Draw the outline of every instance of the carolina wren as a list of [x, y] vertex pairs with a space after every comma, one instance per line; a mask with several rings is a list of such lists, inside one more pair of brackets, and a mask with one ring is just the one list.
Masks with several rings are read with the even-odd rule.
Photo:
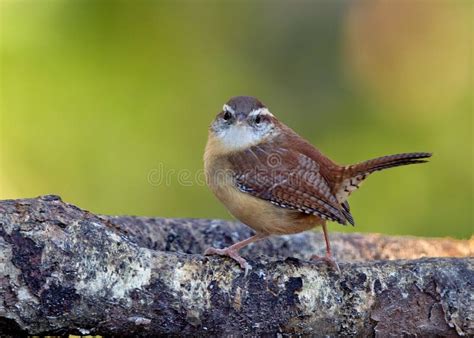
[[205, 255], [226, 255], [237, 261], [246, 271], [249, 267], [246, 260], [237, 253], [242, 247], [271, 235], [294, 234], [310, 229], [318, 225], [322, 226], [326, 245], [326, 256], [322, 258], [339, 269], [331, 254], [326, 222], [334, 221], [344, 225], [355, 224], [347, 200], [350, 194], [373, 172], [399, 166], [427, 162], [423, 159], [430, 157], [432, 153], [406, 153], [380, 157], [353, 165], [341, 166], [332, 161], [286, 125], [281, 122], [255, 97], [239, 96], [231, 99], [226, 103], [211, 124], [204, 156], [204, 163], [208, 186], [217, 197], [235, 217], [256, 231], [254, 236], [223, 249], [211, 248], [206, 250]]

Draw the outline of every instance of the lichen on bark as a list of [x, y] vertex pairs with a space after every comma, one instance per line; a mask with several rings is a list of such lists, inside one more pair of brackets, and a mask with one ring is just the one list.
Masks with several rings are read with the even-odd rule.
[[276, 237], [252, 246], [244, 251], [253, 268], [247, 275], [231, 260], [221, 257], [205, 257], [200, 254], [210, 245], [222, 247], [250, 235], [251, 231], [240, 223], [215, 220], [167, 219], [124, 216], [120, 217], [96, 215], [63, 202], [56, 195], [31, 199], [0, 201], [0, 334], [89, 334], [143, 336], [162, 334], [228, 335], [233, 334], [254, 334], [369, 335], [474, 335], [473, 318], [474, 272], [473, 241], [353, 234], [331, 234], [335, 256], [339, 260], [342, 272], [338, 273], [322, 263], [309, 262], [306, 258], [325, 249], [320, 234], [312, 232], [291, 236]]

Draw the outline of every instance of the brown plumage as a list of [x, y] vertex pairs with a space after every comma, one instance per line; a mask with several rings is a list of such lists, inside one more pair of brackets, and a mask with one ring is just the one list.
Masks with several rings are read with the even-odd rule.
[[352, 191], [356, 190], [367, 176], [376, 171], [398, 166], [427, 162], [423, 159], [430, 157], [431, 153], [409, 153], [386, 156], [347, 166], [337, 165], [288, 127], [276, 119], [259, 100], [249, 97], [237, 97], [230, 100], [216, 118], [211, 126], [204, 158], [206, 172], [210, 188], [235, 217], [255, 230], [257, 234], [251, 238], [224, 249], [209, 248], [206, 253], [227, 255], [238, 261], [242, 267], [248, 268], [246, 262], [237, 252], [242, 246], [270, 235], [290, 234], [307, 230], [322, 224], [327, 246], [327, 254], [325, 259], [337, 266], [331, 257], [329, 242], [327, 238], [326, 221], [334, 221], [345, 225], [354, 223], [347, 200]]

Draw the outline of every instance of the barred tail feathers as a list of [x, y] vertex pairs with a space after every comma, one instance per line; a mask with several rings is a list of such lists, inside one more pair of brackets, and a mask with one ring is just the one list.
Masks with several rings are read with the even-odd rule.
[[415, 153], [405, 153], [385, 156], [369, 160], [356, 164], [348, 166], [344, 168], [344, 175], [346, 178], [353, 177], [357, 175], [365, 173], [369, 174], [373, 172], [386, 169], [405, 165], [423, 163], [428, 161], [424, 159], [431, 157], [433, 153], [420, 152]]
[[385, 156], [369, 160], [342, 168], [341, 181], [336, 190], [336, 196], [340, 204], [341, 203], [345, 202], [351, 193], [359, 188], [362, 182], [366, 179], [368, 175], [376, 171], [405, 165], [423, 163], [428, 162], [424, 159], [431, 157], [432, 153], [421, 152], [416, 153], [407, 153]]

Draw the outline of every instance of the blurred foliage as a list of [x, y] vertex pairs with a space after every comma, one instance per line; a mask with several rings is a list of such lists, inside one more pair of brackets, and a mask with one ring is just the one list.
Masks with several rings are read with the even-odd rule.
[[[59, 194], [67, 201], [99, 213], [219, 218], [229, 216], [206, 187], [192, 180], [202, 167], [202, 155], [209, 123], [228, 98], [235, 95], [257, 96], [281, 119], [339, 163], [351, 163], [386, 154], [410, 151], [432, 151], [436, 154], [430, 164], [395, 169], [373, 175], [350, 200], [357, 227], [343, 230], [436, 236], [470, 237], [473, 231], [473, 54], [472, 2], [466, 1], [210, 1], [141, 1], [1, 0], [0, 5], [0, 110], [0, 198], [16, 198], [50, 193]], [[191, 175], [191, 184], [181, 184], [183, 170]], [[159, 185], [156, 180], [160, 169], [169, 176]]]

